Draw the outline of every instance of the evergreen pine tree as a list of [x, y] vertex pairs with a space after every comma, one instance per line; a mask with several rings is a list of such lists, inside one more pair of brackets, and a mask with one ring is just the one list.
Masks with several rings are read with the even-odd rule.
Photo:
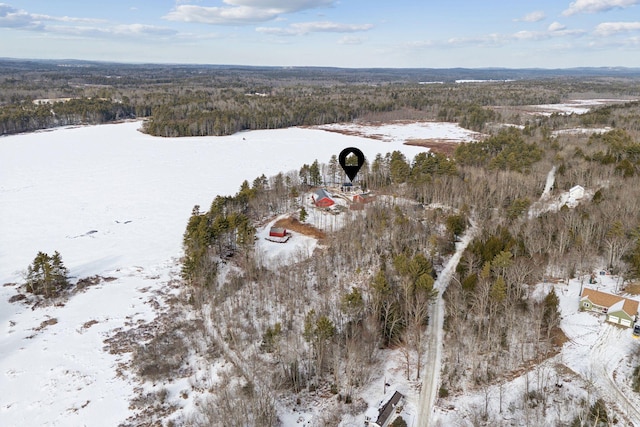
[[318, 186], [322, 184], [322, 177], [320, 172], [320, 168], [317, 160], [315, 160], [309, 168], [309, 177], [311, 185], [316, 186]]
[[69, 285], [68, 276], [68, 272], [62, 261], [60, 254], [56, 251], [52, 257], [41, 251], [39, 251], [32, 264], [28, 266], [26, 277], [26, 287], [27, 291], [35, 294], [42, 295], [48, 298], [56, 296]]

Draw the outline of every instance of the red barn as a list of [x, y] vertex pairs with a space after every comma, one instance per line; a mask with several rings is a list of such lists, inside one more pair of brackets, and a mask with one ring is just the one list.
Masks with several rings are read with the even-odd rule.
[[331, 206], [335, 204], [335, 202], [327, 191], [323, 189], [317, 189], [312, 197], [314, 203], [317, 207], [326, 208]]
[[364, 204], [369, 203], [375, 200], [376, 198], [375, 196], [369, 193], [360, 193], [362, 194], [357, 194], [353, 196], [353, 202], [356, 203]]
[[284, 237], [287, 235], [287, 231], [285, 228], [277, 227], [271, 227], [269, 234], [270, 237]]

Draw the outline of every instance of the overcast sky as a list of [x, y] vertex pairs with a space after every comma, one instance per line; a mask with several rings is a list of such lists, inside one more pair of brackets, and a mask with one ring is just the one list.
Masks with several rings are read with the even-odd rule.
[[27, 58], [78, 59], [109, 61], [294, 66], [379, 67], [424, 67], [433, 68], [464, 67], [557, 68], [587, 66], [617, 66], [640, 67], [640, 0], [442, 0], [114, 0], [104, 1], [70, 0], [10, 0], [0, 4], [0, 57]]

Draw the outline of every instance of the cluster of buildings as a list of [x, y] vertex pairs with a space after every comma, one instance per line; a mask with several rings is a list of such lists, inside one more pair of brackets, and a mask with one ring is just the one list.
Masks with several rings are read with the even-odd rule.
[[[346, 189], [350, 189], [351, 186], [347, 187], [343, 186], [341, 188], [342, 193], [340, 197], [347, 200], [350, 210], [363, 210], [365, 205], [375, 200], [376, 196], [369, 193], [356, 193], [351, 195], [347, 195]], [[318, 208], [330, 208], [336, 204], [336, 197], [323, 188], [317, 188], [311, 196], [313, 204]]]

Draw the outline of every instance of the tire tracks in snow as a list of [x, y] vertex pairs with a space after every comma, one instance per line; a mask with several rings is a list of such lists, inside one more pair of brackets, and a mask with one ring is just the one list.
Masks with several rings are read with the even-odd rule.
[[618, 328], [605, 322], [603, 325], [597, 341], [591, 350], [589, 355], [590, 359], [589, 363], [593, 382], [602, 397], [606, 400], [608, 404], [617, 409], [618, 413], [634, 426], [640, 427], [640, 410], [637, 406], [637, 403], [628, 398], [626, 394], [622, 391], [614, 379], [612, 374], [622, 361], [623, 355], [612, 351], [616, 348], [616, 344], [625, 339], [624, 330]]

